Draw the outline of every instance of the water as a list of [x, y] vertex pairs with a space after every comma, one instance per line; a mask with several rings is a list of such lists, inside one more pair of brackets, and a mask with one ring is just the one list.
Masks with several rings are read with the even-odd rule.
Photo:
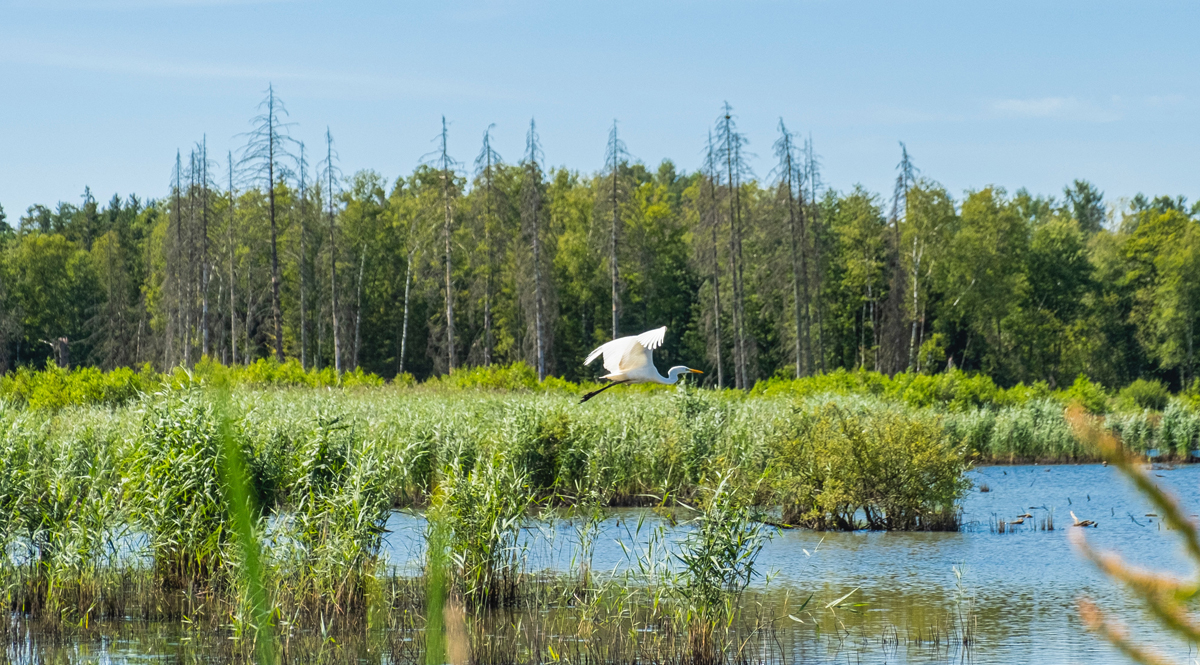
[[[1154, 512], [1114, 468], [1088, 465], [988, 467], [970, 473], [976, 486], [963, 501], [965, 529], [955, 533], [820, 533], [803, 530], [780, 531], [765, 547], [758, 561], [764, 575], [755, 581], [747, 598], [777, 620], [778, 639], [765, 658], [792, 662], [885, 663], [1125, 663], [1111, 646], [1084, 628], [1076, 612], [1077, 599], [1085, 595], [1119, 616], [1138, 640], [1154, 645], [1176, 662], [1197, 662], [1196, 650], [1169, 637], [1136, 607], [1131, 598], [1076, 553], [1067, 537], [1073, 529], [1070, 511], [1099, 525], [1085, 532], [1093, 548], [1118, 550], [1131, 564], [1189, 575], [1179, 538], [1146, 513]], [[663, 515], [644, 510], [613, 511], [600, 527], [592, 563], [593, 571], [619, 574], [629, 569], [656, 527], [662, 527], [667, 541], [679, 541], [687, 527], [670, 526]], [[577, 523], [560, 517], [527, 529], [527, 565], [531, 570], [572, 571], [577, 567]], [[68, 662], [128, 662], [169, 658], [169, 650], [156, 653], [147, 640], [125, 629], [122, 639], [99, 644], [76, 644], [58, 655]], [[420, 516], [397, 511], [388, 522], [383, 553], [399, 571], [419, 571], [424, 523]], [[1188, 511], [1200, 512], [1200, 464], [1151, 470], [1155, 481], [1178, 496]], [[995, 520], [1010, 520], [1025, 512], [1034, 515], [1012, 533], [995, 533], [990, 526]], [[975, 636], [970, 648], [963, 648], [954, 631], [967, 623]], [[1056, 530], [1045, 532], [1034, 527], [1052, 511]], [[847, 600], [832, 609], [825, 605], [849, 594]]]

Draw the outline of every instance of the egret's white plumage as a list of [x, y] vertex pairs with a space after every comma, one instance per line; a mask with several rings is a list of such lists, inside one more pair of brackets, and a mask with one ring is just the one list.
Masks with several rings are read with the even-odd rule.
[[687, 372], [703, 373], [685, 366], [672, 367], [665, 376], [661, 375], [653, 363], [652, 352], [662, 345], [667, 330], [665, 326], [636, 335], [618, 338], [604, 344], [592, 351], [585, 360], [584, 365], [591, 363], [603, 354], [603, 365], [609, 373], [601, 377], [614, 382], [603, 389], [584, 395], [584, 401], [617, 383], [650, 383], [673, 384], [677, 382], [680, 375]]

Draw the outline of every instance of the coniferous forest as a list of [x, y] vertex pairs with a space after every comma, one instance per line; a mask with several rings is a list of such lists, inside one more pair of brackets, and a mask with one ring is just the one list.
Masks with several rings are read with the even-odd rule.
[[[580, 365], [587, 351], [610, 338], [663, 325], [670, 327], [660, 363], [704, 368], [706, 385], [745, 388], [766, 377], [813, 374], [838, 368], [933, 373], [955, 368], [987, 374], [1003, 385], [1044, 381], [1052, 388], [1069, 385], [1080, 373], [1109, 386], [1156, 378], [1178, 389], [1194, 382], [1200, 302], [1200, 208], [1171, 195], [1108, 201], [1096, 186], [1080, 179], [1051, 195], [987, 186], [962, 193], [949, 192], [899, 144], [894, 191], [835, 190], [822, 185], [819, 151], [780, 120], [774, 137], [746, 137], [729, 105], [715, 110], [700, 170], [682, 173], [670, 160], [653, 167], [640, 162], [613, 125], [599, 172], [550, 167], [532, 120], [522, 155], [500, 155], [483, 129], [476, 155], [449, 155], [444, 122], [434, 152], [412, 173], [392, 180], [372, 170], [342, 173], [332, 131], [316, 146], [293, 140], [283, 103], [269, 90], [240, 152], [212, 155], [204, 139], [162, 160], [171, 184], [152, 198], [114, 195], [106, 203], [86, 188], [78, 202], [33, 206], [18, 216], [0, 217], [0, 371], [55, 362], [72, 366], [190, 366], [206, 356], [226, 364], [295, 358], [307, 368], [362, 369], [388, 378], [406, 372], [420, 379], [466, 367], [526, 362], [542, 376], [591, 379], [600, 369]], [[754, 173], [746, 161], [750, 149], [775, 155], [770, 173]]]

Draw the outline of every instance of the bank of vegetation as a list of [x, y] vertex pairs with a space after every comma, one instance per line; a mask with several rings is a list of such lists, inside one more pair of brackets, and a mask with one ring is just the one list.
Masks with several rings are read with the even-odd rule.
[[[956, 370], [935, 374], [901, 373], [891, 376], [876, 372], [840, 370], [796, 379], [773, 379], [758, 382], [750, 392], [702, 390], [710, 402], [748, 410], [756, 403], [772, 414], [790, 408], [799, 413], [820, 403], [855, 404], [866, 411], [895, 410], [936, 420], [945, 433], [977, 463], [1058, 462], [1096, 461], [1098, 457], [1078, 441], [1064, 417], [1066, 407], [1077, 405], [1096, 417], [1135, 454], [1188, 460], [1200, 446], [1200, 382], [1174, 394], [1162, 382], [1139, 379], [1115, 391], [1080, 376], [1067, 387], [1052, 390], [1045, 382], [1002, 388], [987, 376]], [[593, 382], [574, 383], [553, 376], [539, 382], [535, 369], [523, 363], [465, 370], [419, 382], [408, 374], [387, 381], [360, 368], [340, 375], [330, 369], [303, 369], [295, 359], [281, 363], [265, 358], [247, 365], [224, 366], [205, 357], [190, 369], [178, 368], [163, 374], [146, 365], [138, 369], [120, 368], [106, 372], [92, 367], [64, 369], [49, 363], [41, 370], [24, 367], [0, 376], [0, 403], [11, 409], [51, 411], [84, 406], [123, 408], [140, 403], [147, 394], [199, 386], [244, 390], [285, 389], [302, 398], [306, 388], [333, 389], [362, 400], [377, 390], [378, 399], [418, 400], [439, 398], [464, 405], [496, 399], [506, 393], [518, 402], [523, 396], [555, 397], [563, 401], [597, 387]], [[674, 389], [661, 386], [624, 386], [619, 392], [642, 394], [672, 393]], [[587, 417], [588, 408], [569, 411], [571, 417]]]
[[[1112, 393], [1082, 378], [1065, 391], [1038, 386], [1001, 389], [985, 378], [956, 371], [935, 376], [844, 373], [760, 383], [751, 393], [684, 386], [616, 389], [582, 406], [577, 397], [587, 387], [556, 379], [540, 382], [529, 365], [463, 371], [423, 382], [381, 379], [365, 373], [334, 374], [266, 361], [233, 368], [203, 361], [189, 371], [22, 370], [0, 379], [0, 538], [9, 555], [0, 564], [3, 602], [19, 616], [64, 630], [120, 618], [230, 629], [246, 656], [264, 634], [279, 651], [320, 648], [320, 628], [335, 620], [358, 636], [372, 632], [396, 662], [423, 661], [428, 650], [453, 650], [457, 633], [475, 650], [493, 649], [511, 621], [494, 612], [525, 613], [538, 629], [506, 638], [523, 660], [569, 652], [578, 659], [705, 656], [720, 661], [747, 638], [769, 650], [770, 626], [740, 596], [754, 576], [754, 555], [773, 528], [933, 530], [958, 528], [958, 502], [970, 486], [964, 474], [974, 463], [1026, 460], [1086, 461], [1097, 453], [1070, 428], [1066, 408], [1125, 438], [1127, 448], [1144, 455], [1150, 445], [1184, 457], [1194, 444], [1200, 418], [1191, 395], [1144, 382]], [[626, 573], [592, 571], [589, 558], [605, 508], [631, 505], [657, 509], [683, 524], [683, 540], [649, 523], [634, 527]], [[569, 518], [575, 537], [569, 574], [545, 574], [527, 565], [528, 535]], [[390, 568], [383, 550], [388, 519], [399, 509], [427, 517], [409, 535], [427, 552], [418, 571]], [[246, 585], [248, 560], [256, 561], [258, 586]], [[230, 505], [251, 506], [245, 529]], [[236, 461], [244, 483], [230, 483], [229, 467]], [[244, 499], [230, 503], [233, 485], [244, 486]], [[516, 658], [502, 649], [480, 660]], [[482, 612], [492, 618], [455, 625]], [[584, 635], [597, 620], [609, 627]]]
[[[750, 137], [740, 130], [734, 108], [715, 109], [709, 141], [700, 127], [695, 142], [706, 158], [697, 170], [640, 163], [612, 128], [603, 165], [553, 168], [555, 146], [541, 146], [535, 126], [484, 129], [477, 160], [449, 154], [444, 124], [431, 157], [409, 174], [340, 173], [332, 132], [304, 144], [272, 89], [240, 150], [217, 154], [205, 140], [162, 161], [166, 192], [101, 200], [88, 189], [78, 199], [0, 214], [0, 372], [53, 360], [65, 366], [189, 368], [206, 356], [231, 366], [294, 359], [306, 370], [371, 372], [387, 379], [408, 373], [422, 381], [463, 369], [526, 362], [541, 379], [589, 380], [594, 374], [579, 363], [592, 348], [613, 337], [668, 325], [660, 360], [705, 370], [704, 385], [748, 390], [761, 380], [843, 371], [931, 374], [958, 368], [992, 377], [1001, 387], [1044, 382], [1053, 390], [1068, 388], [1079, 374], [1112, 387], [1147, 378], [1184, 391], [1197, 376], [1196, 333], [1200, 320], [1200, 209], [1178, 196], [1142, 196], [1108, 201], [1097, 186], [1077, 179], [1058, 193], [1011, 192], [992, 186], [950, 193], [902, 147], [893, 192], [824, 188], [815, 147], [781, 122], [771, 136]], [[745, 156], [751, 150], [777, 158], [769, 173], [752, 174]]]
[[[246, 656], [262, 648], [304, 650], [334, 622], [355, 634], [383, 629], [395, 659], [406, 662], [455, 648], [453, 634], [485, 650], [507, 624], [502, 619], [465, 639], [462, 614], [497, 611], [549, 613], [531, 647], [524, 632], [510, 636], [515, 646], [600, 659], [653, 655], [722, 662], [748, 637], [768, 648], [769, 624], [739, 597], [754, 579], [756, 554], [780, 520], [820, 528], [953, 529], [969, 460], [932, 415], [883, 408], [851, 399], [804, 403], [688, 389], [622, 395], [582, 408], [573, 392], [560, 387], [523, 392], [442, 386], [317, 389], [216, 388], [185, 385], [166, 385], [119, 406], [6, 407], [0, 415], [0, 533], [7, 556], [0, 560], [0, 593], [14, 615], [62, 631], [111, 620], [171, 623], [230, 630]], [[683, 525], [682, 539], [648, 523], [631, 528], [629, 564], [621, 575], [590, 570], [590, 554], [604, 507], [633, 504], [658, 508]], [[547, 576], [527, 565], [528, 534], [566, 517], [577, 531], [570, 573]], [[424, 542], [424, 563], [417, 573], [389, 568], [382, 550], [386, 524], [395, 509], [415, 509], [428, 520], [407, 536]], [[613, 624], [586, 639], [568, 639], [600, 619]], [[238, 522], [243, 506], [251, 506], [245, 526]], [[880, 461], [856, 466], [854, 458]]]

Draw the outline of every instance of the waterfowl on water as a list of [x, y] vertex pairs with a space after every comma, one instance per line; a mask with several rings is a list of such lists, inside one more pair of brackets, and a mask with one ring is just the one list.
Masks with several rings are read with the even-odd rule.
[[1092, 520], [1086, 520], [1080, 521], [1073, 511], [1069, 511], [1072, 518], [1073, 518], [1074, 522], [1073, 526], [1080, 527], [1094, 527], [1098, 525]]

